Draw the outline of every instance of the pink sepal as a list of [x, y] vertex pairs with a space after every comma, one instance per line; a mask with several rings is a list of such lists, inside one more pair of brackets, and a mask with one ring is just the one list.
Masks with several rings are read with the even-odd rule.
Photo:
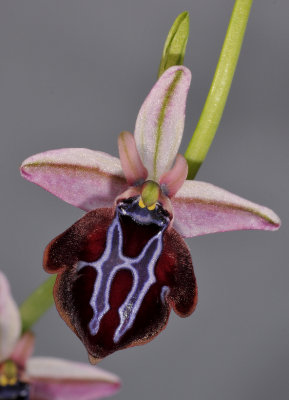
[[20, 335], [21, 329], [21, 323], [20, 316], [17, 305], [14, 300], [11, 294], [10, 290], [10, 286], [8, 281], [5, 275], [0, 271], [0, 363], [9, 357]]
[[279, 218], [273, 211], [268, 208], [249, 201], [220, 188], [208, 183], [195, 181], [186, 181], [174, 198], [171, 199], [174, 212], [174, 227], [183, 237], [190, 237], [202, 235], [210, 233], [237, 230], [255, 229], [266, 230], [277, 230], [281, 223]]
[[148, 179], [158, 182], [160, 177], [170, 169], [176, 156], [182, 138], [185, 118], [186, 99], [191, 79], [191, 73], [185, 66], [173, 66], [165, 71], [154, 85], [141, 107], [136, 121], [135, 132], [135, 137], [136, 145], [142, 161], [148, 172]]
[[30, 393], [31, 399], [44, 400], [93, 400], [109, 396], [115, 393], [120, 389], [121, 385], [119, 378], [115, 375], [97, 367], [81, 363], [68, 361], [54, 358], [37, 357], [29, 359], [27, 365], [27, 373], [30, 383]]
[[53, 150], [37, 154], [30, 157], [24, 161], [20, 168], [22, 176], [28, 180], [40, 186], [70, 204], [87, 211], [97, 208], [106, 207], [111, 207], [116, 196], [122, 192], [127, 188], [127, 184], [121, 168], [120, 160], [106, 153], [80, 148], [69, 148], [63, 149]]
[[148, 174], [148, 173], [141, 160], [137, 150], [135, 140], [133, 135], [130, 132], [124, 131], [119, 135], [118, 144], [120, 160], [123, 172], [129, 185], [133, 185], [144, 182]]
[[186, 159], [179, 153], [176, 158], [174, 166], [167, 172], [161, 176], [160, 180], [160, 184], [162, 189], [164, 193], [170, 197], [174, 196], [178, 191], [181, 187], [186, 179], [188, 171], [188, 167]]

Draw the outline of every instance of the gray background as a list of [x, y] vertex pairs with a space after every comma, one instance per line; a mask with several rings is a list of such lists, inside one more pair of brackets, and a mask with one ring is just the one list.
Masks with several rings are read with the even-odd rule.
[[[123, 391], [115, 397], [120, 400], [144, 399], [249, 400], [289, 399], [289, 312], [288, 227], [288, 76], [289, 64], [288, 41], [289, 0], [261, 0], [254, 3], [244, 44], [228, 103], [213, 146], [197, 178], [220, 186], [251, 200], [272, 207], [282, 218], [283, 226], [279, 232], [244, 231], [211, 235], [188, 240], [199, 285], [199, 305], [192, 317], [181, 319], [172, 313], [167, 329], [149, 344], [116, 353], [103, 361], [102, 366], [120, 375], [123, 380]], [[19, 303], [48, 276], [41, 269], [42, 253], [45, 245], [82, 215], [80, 211], [22, 179], [18, 172], [18, 165], [28, 156], [45, 150], [64, 147], [84, 147], [102, 150], [117, 155], [116, 136], [124, 129], [133, 131], [138, 109], [155, 80], [163, 43], [171, 23], [180, 12], [189, 10], [191, 18], [191, 31], [185, 63], [192, 71], [193, 78], [187, 108], [187, 118], [182, 150], [186, 147], [201, 111], [217, 61], [234, 0], [124, 0], [112, 1], [0, 0], [0, 39], [1, 209], [1, 267], [9, 277], [14, 295]], [[56, 356], [85, 361], [87, 357], [83, 346], [58, 316], [54, 308], [35, 327], [37, 338], [36, 354]]]

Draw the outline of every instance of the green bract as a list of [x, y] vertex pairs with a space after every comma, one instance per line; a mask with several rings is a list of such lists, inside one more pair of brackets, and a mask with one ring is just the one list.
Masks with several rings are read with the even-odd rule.
[[166, 40], [164, 46], [160, 65], [158, 73], [158, 77], [167, 69], [172, 66], [177, 65], [181, 65], [183, 64], [189, 32], [189, 16], [188, 12], [183, 12], [176, 18], [169, 32]]

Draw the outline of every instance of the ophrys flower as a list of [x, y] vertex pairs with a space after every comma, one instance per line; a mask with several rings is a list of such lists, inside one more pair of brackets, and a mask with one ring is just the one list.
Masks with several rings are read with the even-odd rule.
[[119, 135], [119, 148], [120, 160], [105, 153], [84, 149], [62, 149], [50, 151], [33, 156], [24, 161], [21, 168], [22, 175], [27, 179], [41, 186], [69, 203], [89, 212], [65, 232], [52, 241], [45, 250], [44, 267], [47, 272], [58, 274], [54, 292], [55, 301], [60, 315], [84, 343], [92, 361], [101, 358], [119, 349], [144, 343], [152, 339], [166, 326], [171, 308], [179, 315], [185, 317], [192, 313], [197, 303], [197, 288], [190, 253], [182, 237], [190, 237], [215, 232], [242, 229], [276, 230], [281, 223], [273, 211], [248, 201], [210, 184], [196, 181], [186, 181], [187, 165], [183, 156], [177, 154], [183, 133], [186, 98], [192, 76], [186, 67], [170, 67], [160, 78], [152, 89], [142, 106], [137, 118], [134, 136], [126, 131]]

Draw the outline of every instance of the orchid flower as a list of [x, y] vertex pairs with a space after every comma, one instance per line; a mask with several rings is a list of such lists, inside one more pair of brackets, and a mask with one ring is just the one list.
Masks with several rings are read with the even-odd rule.
[[53, 358], [37, 357], [30, 357], [33, 351], [34, 345], [34, 336], [30, 331], [21, 336], [21, 322], [18, 308], [11, 294], [9, 284], [4, 274], [0, 270], [0, 399], [6, 399], [55, 400], [91, 400], [106, 397], [115, 393], [120, 387], [120, 381], [118, 377], [97, 367], [93, 367], [85, 364]]
[[47, 190], [67, 202], [88, 212], [87, 214], [49, 244], [44, 253], [44, 269], [49, 273], [58, 273], [53, 295], [57, 308], [62, 318], [83, 342], [92, 362], [102, 358], [119, 349], [142, 344], [152, 340], [167, 324], [171, 308], [182, 317], [186, 317], [194, 311], [197, 303], [197, 287], [190, 252], [183, 238], [224, 231], [250, 229], [277, 230], [280, 224], [278, 216], [269, 209], [251, 202], [209, 183], [186, 180], [188, 169], [185, 158], [178, 153], [184, 127], [186, 99], [192, 73], [184, 66], [174, 66], [164, 72], [154, 86], [141, 107], [136, 122], [134, 137], [130, 132], [121, 132], [118, 142], [120, 159], [102, 152], [79, 148], [54, 150], [35, 155], [25, 160], [21, 167], [22, 176]]

